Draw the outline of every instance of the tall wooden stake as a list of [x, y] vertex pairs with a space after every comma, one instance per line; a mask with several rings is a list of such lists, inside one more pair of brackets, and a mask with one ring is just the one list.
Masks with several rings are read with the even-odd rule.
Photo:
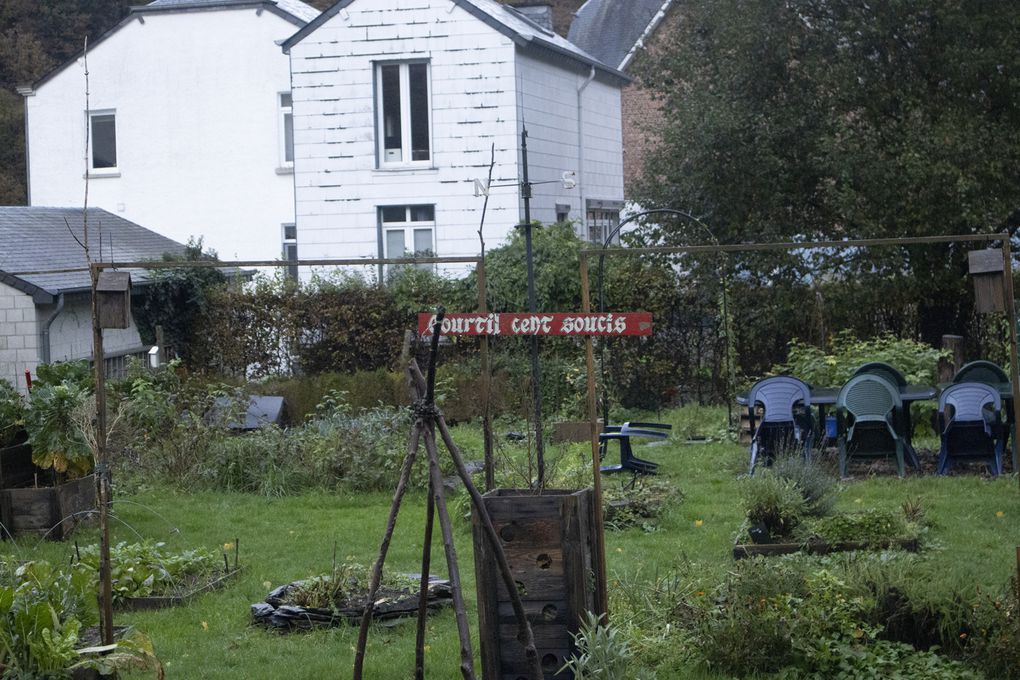
[[[592, 474], [595, 510], [594, 515], [594, 526], [596, 555], [592, 557], [599, 563], [601, 577], [597, 586], [597, 600], [600, 608], [605, 617], [604, 622], [608, 624], [608, 597], [606, 585], [606, 565], [604, 535], [603, 506], [601, 483], [601, 463], [599, 453], [599, 434], [594, 359], [592, 335], [585, 335], [585, 349], [587, 380], [587, 405], [589, 416], [590, 437], [592, 454]], [[579, 262], [582, 290], [582, 313], [590, 313], [590, 282], [587, 256], [582, 253]]]
[[[1004, 285], [1005, 303], [1010, 330], [1010, 368], [1013, 416], [1012, 439], [1012, 448], [1015, 453], [1018, 449], [1016, 439], [1017, 428], [1020, 427], [1020, 361], [1018, 361], [1017, 334], [1017, 318], [1015, 304], [1010, 236], [1009, 232], [1003, 232]], [[1014, 474], [1018, 473], [1016, 466], [1018, 458], [1014, 453], [1012, 460], [1014, 464]], [[1020, 474], [1018, 474], [1018, 484], [1020, 484]]]
[[93, 364], [95, 383], [96, 415], [96, 449], [94, 453], [96, 460], [95, 472], [100, 531], [100, 620], [101, 638], [104, 645], [113, 644], [112, 577], [110, 567], [110, 539], [108, 513], [110, 498], [110, 473], [106, 447], [107, 431], [103, 332], [100, 326], [97, 290], [99, 269], [90, 264], [91, 288], [91, 304], [93, 335]]

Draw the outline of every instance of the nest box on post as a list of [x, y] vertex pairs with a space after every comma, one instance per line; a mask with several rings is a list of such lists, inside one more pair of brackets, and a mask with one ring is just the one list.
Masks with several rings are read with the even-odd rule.
[[100, 328], [107, 329], [125, 329], [129, 327], [131, 316], [130, 304], [131, 286], [131, 281], [129, 272], [109, 271], [100, 271], [96, 289], [96, 294], [98, 299], [99, 321]]
[[989, 249], [973, 250], [968, 253], [969, 267], [969, 273], [973, 276], [975, 289], [975, 307], [977, 312], [984, 313], [1001, 312], [1005, 311], [1004, 296], [1004, 282], [1003, 278], [1004, 264], [1002, 250], [990, 248]]

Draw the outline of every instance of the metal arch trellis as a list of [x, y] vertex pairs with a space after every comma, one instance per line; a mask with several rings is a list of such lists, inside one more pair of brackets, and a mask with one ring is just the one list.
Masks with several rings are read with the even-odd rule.
[[[103, 644], [113, 644], [112, 586], [110, 564], [110, 542], [108, 508], [111, 499], [109, 463], [106, 444], [107, 432], [103, 330], [100, 326], [96, 291], [99, 272], [110, 269], [135, 269], [148, 270], [201, 268], [232, 269], [252, 267], [337, 266], [381, 267], [386, 265], [451, 264], [475, 264], [477, 273], [479, 312], [487, 313], [484, 258], [477, 256], [433, 257], [270, 260], [233, 260], [94, 262], [87, 267], [31, 272], [17, 272], [19, 274], [65, 273], [86, 271], [90, 273], [92, 302], [93, 364], [96, 398], [96, 485], [100, 532], [100, 629]], [[481, 339], [481, 368], [484, 399], [489, 400], [489, 371], [488, 340], [484, 335]], [[485, 462], [487, 469], [492, 466], [491, 456], [487, 454]]]
[[[636, 256], [656, 254], [716, 253], [834, 249], [884, 247], [940, 243], [1001, 241], [1004, 266], [1004, 298], [1010, 329], [1010, 358], [1012, 391], [1014, 395], [1020, 395], [1020, 370], [1018, 362], [1016, 309], [1014, 303], [1013, 270], [1010, 237], [1008, 232], [1000, 233], [826, 241], [721, 244], [678, 246], [644, 247], [611, 249], [586, 249], [579, 252], [579, 271], [581, 278], [582, 312], [587, 313], [591, 311], [589, 268], [588, 263], [589, 257], [624, 256]], [[598, 429], [598, 414], [596, 392], [593, 340], [589, 335], [585, 340], [587, 383], [587, 402], [590, 425], [593, 475], [596, 507], [600, 507], [602, 500], [600, 477]], [[1013, 421], [1020, 424], [1020, 396], [1013, 398]], [[604, 549], [600, 556], [605, 570]]]

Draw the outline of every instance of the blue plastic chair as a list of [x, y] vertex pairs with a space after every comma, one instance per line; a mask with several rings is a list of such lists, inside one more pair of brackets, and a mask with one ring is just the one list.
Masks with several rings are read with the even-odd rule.
[[903, 407], [898, 388], [880, 374], [864, 373], [851, 378], [841, 389], [836, 399], [840, 475], [846, 477], [850, 457], [885, 457], [891, 454], [896, 456], [898, 474], [902, 477], [905, 473], [904, 457], [906, 452], [915, 468], [920, 469], [919, 463], [897, 424], [905, 422], [902, 416]]
[[937, 474], [946, 475], [955, 460], [986, 461], [994, 477], [1002, 473], [1002, 458], [1005, 442], [1005, 433], [1000, 416], [1002, 404], [997, 389], [980, 382], [953, 383], [940, 394], [938, 413], [941, 443]]
[[[769, 466], [778, 453], [795, 441], [803, 447], [805, 459], [809, 458], [813, 439], [813, 425], [810, 413], [810, 387], [801, 380], [786, 376], [777, 376], [763, 379], [754, 384], [749, 392], [747, 405], [752, 436], [750, 451], [750, 474], [753, 474], [758, 458], [763, 458]], [[794, 406], [799, 403], [805, 407], [806, 415], [799, 419], [794, 412]], [[764, 412], [760, 424], [755, 423], [755, 410], [760, 405]]]
[[662, 440], [667, 439], [672, 426], [668, 424], [645, 422], [627, 422], [620, 426], [607, 426], [599, 436], [600, 460], [605, 458], [610, 441], [618, 441], [620, 449], [620, 464], [602, 466], [599, 470], [603, 473], [623, 472], [627, 471], [636, 474], [657, 474], [658, 464], [653, 462], [642, 459], [634, 455], [630, 437], [637, 437]]

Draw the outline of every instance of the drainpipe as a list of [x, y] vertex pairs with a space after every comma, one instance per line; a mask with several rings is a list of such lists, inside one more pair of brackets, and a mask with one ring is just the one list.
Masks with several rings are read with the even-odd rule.
[[51, 363], [50, 329], [57, 317], [63, 310], [65, 301], [65, 297], [63, 291], [58, 295], [56, 308], [50, 316], [43, 321], [40, 333], [42, 363], [47, 364]]
[[577, 114], [578, 128], [577, 132], [578, 150], [578, 163], [577, 174], [579, 191], [580, 211], [580, 222], [584, 241], [588, 239], [586, 220], [587, 213], [585, 199], [586, 184], [584, 178], [584, 165], [585, 161], [584, 148], [583, 121], [584, 122], [582, 101], [584, 91], [594, 79], [596, 74], [595, 66], [591, 66], [589, 76], [577, 87]]

